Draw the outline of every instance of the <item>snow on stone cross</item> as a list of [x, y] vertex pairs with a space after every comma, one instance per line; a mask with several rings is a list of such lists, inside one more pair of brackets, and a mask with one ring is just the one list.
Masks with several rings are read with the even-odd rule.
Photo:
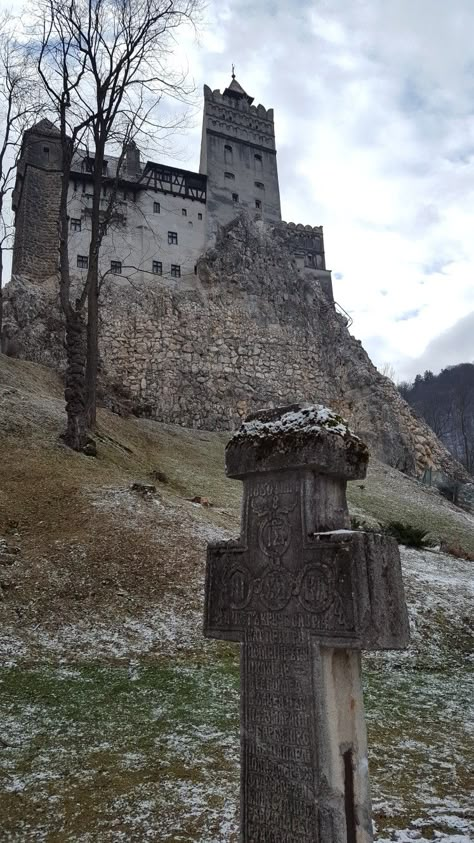
[[365, 477], [368, 458], [367, 448], [338, 416], [323, 407], [293, 406], [259, 412], [248, 418], [226, 448], [226, 475], [244, 481], [241, 539], [208, 546], [204, 635], [241, 643], [241, 842], [248, 843], [364, 843], [373, 840], [360, 660], [360, 650], [405, 648], [409, 637], [398, 547], [391, 537], [351, 531], [346, 500], [346, 481]]

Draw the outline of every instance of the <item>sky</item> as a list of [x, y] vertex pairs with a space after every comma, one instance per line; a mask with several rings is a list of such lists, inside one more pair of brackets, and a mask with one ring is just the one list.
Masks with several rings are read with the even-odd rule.
[[199, 169], [203, 83], [222, 90], [231, 82], [231, 64], [235, 62], [237, 79], [257, 103], [274, 108], [279, 177], [283, 220], [324, 226], [326, 263], [332, 271], [335, 300], [353, 317], [352, 333], [361, 340], [377, 367], [391, 366], [397, 380], [408, 379], [428, 368], [435, 371], [458, 362], [474, 361], [474, 0], [332, 0], [207, 0], [197, 31], [183, 31], [172, 62], [187, 68], [196, 88], [196, 103], [188, 126], [160, 158], [190, 169]]
[[[283, 220], [324, 226], [327, 267], [332, 270], [335, 299], [353, 317], [352, 333], [359, 338], [377, 366], [392, 365], [398, 379], [410, 378], [428, 368], [434, 370], [474, 359], [474, 1], [458, 0], [340, 0], [209, 0], [196, 41], [189, 32], [181, 47], [199, 91], [204, 83], [222, 90], [230, 82], [231, 62], [235, 62], [237, 79], [257, 103], [274, 108]], [[199, 109], [192, 127], [180, 139], [182, 167], [197, 168], [201, 130]]]

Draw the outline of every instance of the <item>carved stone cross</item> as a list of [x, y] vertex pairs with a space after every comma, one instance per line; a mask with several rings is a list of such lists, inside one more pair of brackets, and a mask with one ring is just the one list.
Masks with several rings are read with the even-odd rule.
[[398, 548], [394, 539], [371, 533], [351, 532], [346, 500], [346, 481], [365, 477], [368, 458], [367, 447], [349, 431], [342, 419], [324, 408], [294, 405], [251, 415], [226, 447], [226, 473], [244, 481], [241, 540], [208, 546], [204, 635], [241, 643], [241, 842], [248, 843], [368, 843], [373, 840], [368, 776], [367, 743], [361, 683], [360, 651], [402, 648], [408, 645], [409, 635]]

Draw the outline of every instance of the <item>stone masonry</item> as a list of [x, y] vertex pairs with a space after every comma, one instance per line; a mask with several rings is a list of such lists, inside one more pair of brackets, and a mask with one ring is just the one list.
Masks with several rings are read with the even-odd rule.
[[53, 276], [58, 270], [58, 199], [61, 188], [61, 172], [62, 162], [58, 131], [46, 118], [24, 133], [22, 154], [18, 163], [15, 188], [12, 199], [13, 210], [15, 211], [15, 241], [12, 270], [13, 274], [29, 274], [32, 267], [38, 278]]

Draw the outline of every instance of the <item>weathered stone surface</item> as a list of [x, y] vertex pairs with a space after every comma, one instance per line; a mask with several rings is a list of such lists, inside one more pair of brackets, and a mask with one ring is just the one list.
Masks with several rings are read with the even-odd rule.
[[[368, 452], [342, 419], [320, 407], [287, 407], [260, 413], [247, 420], [227, 448], [226, 473], [244, 480], [241, 540], [208, 546], [204, 633], [209, 636], [241, 643], [241, 840], [245, 843], [295, 843], [368, 843], [373, 840], [368, 779], [367, 749], [360, 670], [360, 649], [404, 648], [409, 643], [408, 624], [397, 543], [386, 537], [347, 531], [346, 479], [356, 471], [361, 478], [365, 473]], [[334, 447], [334, 465], [329, 457]]]

